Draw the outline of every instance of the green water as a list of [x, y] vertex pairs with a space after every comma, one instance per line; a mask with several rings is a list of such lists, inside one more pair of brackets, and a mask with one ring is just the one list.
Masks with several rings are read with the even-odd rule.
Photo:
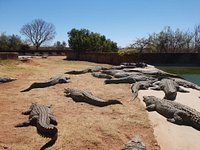
[[155, 66], [158, 68], [166, 72], [167, 72], [180, 75], [181, 76], [187, 80], [196, 84], [200, 86], [200, 67], [184, 67], [180, 66], [182, 67], [172, 66]]
[[200, 86], [200, 74], [187, 74], [183, 75], [180, 75], [187, 80], [192, 82]]

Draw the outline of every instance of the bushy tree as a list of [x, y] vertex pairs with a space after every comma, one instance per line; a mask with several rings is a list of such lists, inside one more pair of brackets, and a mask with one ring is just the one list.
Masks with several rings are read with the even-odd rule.
[[75, 28], [68, 32], [69, 39], [68, 42], [70, 48], [77, 51], [81, 52], [82, 51], [89, 51], [106, 52], [110, 52], [117, 51], [117, 43], [114, 42], [109, 39], [105, 39], [107, 38], [103, 35], [101, 35], [98, 33], [91, 32], [87, 29], [81, 29], [79, 30]]
[[21, 50], [28, 49], [29, 47], [28, 45], [24, 44], [21, 40], [19, 36], [12, 34], [14, 35], [9, 35], [9, 36], [3, 33], [0, 35], [0, 50], [6, 50], [4, 51], [9, 50]]
[[8, 50], [9, 49], [8, 44], [8, 36], [7, 36], [3, 33], [1, 33], [0, 38], [0, 50]]
[[173, 53], [192, 52], [198, 52], [198, 51], [200, 48], [200, 25], [195, 27], [194, 32], [180, 30], [178, 27], [176, 30], [172, 30], [171, 27], [167, 26], [168, 27], [164, 27], [164, 29], [158, 33], [155, 33], [151, 34], [146, 38], [141, 38], [137, 39], [134, 43], [129, 46], [132, 47], [138, 50], [138, 52], [149, 52], [153, 53], [157, 52], [164, 53]]
[[149, 39], [143, 38], [138, 38], [132, 45], [131, 43], [131, 48], [137, 49], [139, 52], [140, 53], [142, 53], [144, 49], [146, 49], [150, 43], [149, 44]]

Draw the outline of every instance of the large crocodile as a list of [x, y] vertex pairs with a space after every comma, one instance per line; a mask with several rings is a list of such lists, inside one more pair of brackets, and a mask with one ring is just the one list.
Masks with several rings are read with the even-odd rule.
[[184, 87], [189, 88], [195, 89], [200, 91], [200, 86], [197, 85], [191, 82], [187, 81], [183, 79], [177, 78], [173, 78], [177, 84]]
[[110, 105], [119, 104], [123, 104], [120, 101], [116, 100], [105, 100], [95, 97], [92, 93], [82, 90], [67, 88], [66, 90], [65, 88], [64, 94], [65, 92], [65, 96], [70, 97], [76, 102], [83, 102], [96, 106], [102, 107]]
[[114, 79], [109, 79], [105, 80], [105, 84], [113, 84], [126, 83], [130, 83], [131, 84], [136, 82], [139, 81], [153, 80], [154, 78], [148, 76], [142, 75], [128, 75], [130, 76]]
[[118, 66], [112, 66], [111, 69], [119, 69], [132, 68], [143, 68], [147, 67], [147, 64], [142, 62], [138, 62], [140, 63], [122, 63]]
[[182, 88], [172, 79], [167, 79], [167, 78], [165, 79], [160, 80], [162, 81], [158, 81], [154, 83], [153, 82], [154, 87], [150, 89], [157, 90], [163, 90], [165, 94], [165, 97], [163, 98], [170, 100], [175, 100], [177, 95], [177, 91], [181, 92], [185, 92], [186, 93], [190, 91], [187, 91]]
[[118, 73], [124, 73], [124, 71], [120, 70], [112, 69], [108, 69], [110, 70], [102, 70], [101, 72], [105, 74], [107, 74], [113, 76]]
[[35, 126], [36, 126], [38, 134], [39, 134], [44, 137], [51, 138], [51, 140], [42, 147], [41, 150], [51, 146], [56, 143], [57, 138], [57, 134], [58, 130], [57, 129], [54, 125], [57, 125], [57, 122], [51, 110], [50, 111], [50, 107], [43, 105], [35, 103], [32, 103], [32, 104], [28, 110], [24, 112], [21, 113], [24, 115], [29, 115], [29, 119], [23, 122], [16, 125], [15, 127], [25, 127], [30, 125]]
[[65, 83], [69, 82], [67, 80], [71, 78], [67, 77], [65, 77], [60, 75], [58, 76], [53, 77], [46, 81], [39, 82], [35, 82], [31, 84], [31, 86], [26, 89], [25, 89], [20, 92], [26, 92], [31, 90], [35, 88], [43, 88], [55, 85], [61, 83]]
[[143, 75], [141, 73], [135, 72], [126, 72], [122, 70], [110, 69], [108, 70], [103, 70], [102, 73], [110, 75], [116, 78], [120, 78], [125, 77], [132, 75]]
[[144, 97], [143, 101], [145, 102], [146, 106], [146, 110], [151, 111], [155, 111], [167, 118], [167, 121], [174, 123], [174, 124], [191, 126], [196, 129], [199, 130], [200, 130], [200, 112], [185, 105], [181, 104], [177, 102], [167, 100], [163, 99], [156, 98], [155, 96], [144, 96], [143, 99]]
[[73, 70], [65, 72], [65, 74], [71, 74], [76, 75], [88, 73], [101, 71], [102, 70], [107, 70], [107, 68], [102, 66], [94, 66], [96, 67], [92, 67], [80, 70]]
[[93, 76], [97, 78], [111, 79], [112, 77], [112, 76], [107, 74], [94, 72], [93, 71], [92, 76]]
[[178, 78], [183, 79], [182, 77], [178, 75], [165, 72], [161, 70], [154, 68], [155, 69], [150, 68], [152, 69], [135, 68], [133, 69], [123, 69], [124, 72], [134, 72], [143, 73], [141, 74], [152, 76], [159, 79], [171, 77], [169, 78]]
[[16, 78], [8, 77], [0, 77], [0, 83], [10, 82], [16, 80]]
[[139, 81], [133, 84], [132, 83], [131, 90], [133, 94], [133, 101], [138, 95], [138, 91], [141, 90], [147, 90], [148, 88], [153, 86], [152, 83], [156, 81], [151, 80], [153, 81], [149, 80], [151, 81]]

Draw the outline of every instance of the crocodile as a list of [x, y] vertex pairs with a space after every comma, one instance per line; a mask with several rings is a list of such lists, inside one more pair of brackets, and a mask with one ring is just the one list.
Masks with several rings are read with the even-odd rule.
[[65, 74], [71, 74], [76, 75], [88, 73], [94, 72], [98, 72], [102, 70], [107, 70], [107, 68], [102, 66], [96, 66], [94, 67], [88, 68], [80, 70], [73, 70], [65, 72]]
[[111, 69], [119, 69], [132, 68], [143, 68], [147, 67], [147, 64], [142, 62], [138, 62], [140, 63], [121, 63], [120, 65], [116, 66], [112, 66]]
[[0, 83], [3, 83], [10, 82], [18, 79], [15, 78], [9, 77], [0, 77]]
[[125, 143], [121, 149], [122, 150], [146, 150], [146, 147], [143, 141], [143, 140], [139, 134], [136, 134], [126, 145]]
[[150, 89], [157, 90], [163, 90], [165, 94], [165, 97], [163, 98], [170, 100], [175, 100], [177, 95], [177, 91], [187, 93], [190, 91], [187, 91], [182, 88], [172, 79], [167, 79], [168, 78], [164, 79], [160, 80], [162, 81], [158, 81], [152, 84], [155, 86]]
[[21, 91], [22, 92], [26, 92], [31, 90], [35, 88], [43, 88], [55, 85], [61, 83], [59, 84], [64, 83], [68, 83], [68, 82], [67, 80], [71, 78], [67, 77], [65, 77], [60, 75], [58, 76], [53, 77], [46, 81], [39, 82], [35, 82], [30, 85], [30, 87], [28, 87], [28, 88]]
[[150, 68], [152, 69], [135, 68], [133, 69], [123, 69], [124, 72], [137, 72], [142, 74], [151, 76], [159, 79], [171, 77], [172, 78], [178, 78], [183, 79], [182, 77], [178, 75], [165, 72], [161, 70], [155, 68], [155, 69]]
[[100, 78], [111, 79], [113, 77], [111, 75], [100, 73], [95, 72], [91, 74], [93, 75], [91, 76], [97, 77], [95, 78]]
[[143, 99], [144, 97], [143, 101], [145, 102], [147, 111], [155, 111], [162, 115], [162, 116], [166, 117], [169, 122], [180, 125], [185, 125], [190, 126], [200, 131], [200, 112], [199, 112], [196, 110], [180, 103], [163, 99], [160, 99], [154, 96], [144, 96]]
[[124, 73], [124, 71], [120, 70], [112, 69], [108, 69], [110, 70], [102, 70], [101, 73], [107, 74], [113, 76], [118, 73]]
[[110, 105], [119, 104], [123, 104], [120, 101], [116, 100], [106, 100], [95, 97], [92, 93], [82, 90], [67, 88], [64, 92], [66, 97], [70, 97], [76, 102], [83, 102], [96, 106], [102, 107]]
[[126, 72], [122, 70], [112, 69], [108, 69], [110, 70], [105, 70], [101, 71], [102, 73], [110, 75], [116, 78], [120, 78], [125, 77], [132, 75], [143, 75], [141, 73], [135, 72]]
[[53, 125], [57, 125], [57, 121], [56, 121], [55, 117], [50, 109], [50, 106], [46, 106], [41, 104], [33, 103], [32, 104], [28, 110], [21, 113], [24, 115], [29, 115], [29, 119], [23, 122], [16, 125], [15, 127], [25, 127], [30, 125], [35, 126], [36, 126], [38, 134], [44, 137], [51, 138], [51, 140], [42, 147], [41, 150], [51, 146], [55, 143], [57, 139], [57, 135], [58, 131], [56, 127]]
[[139, 81], [153, 80], [154, 78], [143, 75], [128, 75], [130, 76], [114, 79], [108, 79], [104, 81], [106, 85], [107, 84], [113, 84], [126, 83], [130, 83], [131, 84], [136, 82]]
[[139, 81], [137, 82], [133, 84], [132, 83], [131, 90], [133, 94], [133, 101], [138, 95], [138, 91], [141, 90], [147, 90], [148, 88], [153, 86], [152, 83], [156, 81]]
[[200, 91], [200, 86], [197, 85], [191, 82], [187, 81], [183, 79], [177, 78], [173, 78], [177, 84], [184, 87], [189, 88], [195, 89]]

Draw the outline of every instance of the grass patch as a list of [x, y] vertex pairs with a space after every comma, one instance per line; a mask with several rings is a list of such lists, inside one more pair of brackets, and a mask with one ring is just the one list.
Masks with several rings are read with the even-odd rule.
[[0, 60], [0, 65], [1, 71], [12, 72], [18, 72], [29, 71], [32, 69], [28, 69], [20, 66], [20, 64], [24, 64], [19, 60], [11, 60], [7, 59], [9, 60]]
[[18, 60], [13, 60], [7, 59], [5, 60], [0, 60], [0, 65], [4, 66], [8, 66], [20, 64], [20, 61]]
[[79, 61], [67, 60], [63, 60], [59, 61], [55, 60], [47, 61], [49, 60], [45, 61], [45, 59], [43, 63], [45, 62], [46, 64], [61, 65], [78, 65], [76, 66], [83, 65], [90, 65], [95, 66], [98, 64], [91, 62], [83, 61]]
[[200, 74], [200, 67], [182, 67], [168, 66], [156, 66], [157, 68], [166, 72], [176, 74], [182, 75], [185, 74]]

